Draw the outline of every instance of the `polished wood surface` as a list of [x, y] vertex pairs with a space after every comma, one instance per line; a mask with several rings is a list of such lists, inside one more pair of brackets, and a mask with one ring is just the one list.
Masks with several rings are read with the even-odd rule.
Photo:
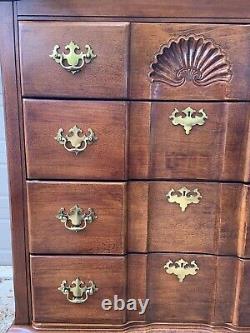
[[[126, 312], [113, 310], [105, 311], [101, 308], [101, 303], [104, 298], [113, 299], [114, 295], [119, 295], [119, 297], [125, 299], [126, 295], [126, 258], [122, 257], [86, 256], [79, 256], [75, 257], [71, 256], [61, 257], [55, 256], [51, 257], [31, 256], [33, 313], [33, 318], [34, 322], [75, 324], [79, 323], [108, 324], [121, 324], [125, 322], [126, 318]], [[65, 296], [57, 289], [64, 279], [70, 283], [78, 277], [84, 281], [94, 281], [99, 289], [97, 292], [90, 296], [84, 304], [74, 304], [67, 301]]]
[[180, 0], [158, 0], [154, 1], [134, 0], [61, 0], [59, 4], [52, 0], [32, 0], [32, 3], [28, 0], [22, 0], [17, 2], [18, 10], [18, 15], [45, 15], [78, 16], [82, 16], [135, 17], [142, 17], [163, 18], [168, 17], [177, 18], [182, 17], [186, 19], [191, 18], [222, 18], [225, 20], [227, 18], [250, 18], [249, 10], [250, 6], [248, 0], [240, 0], [236, 1], [230, 0], [211, 1], [201, 0], [198, 2], [194, 0], [185, 0], [185, 4]]
[[[249, 298], [248, 284], [249, 274], [249, 261], [226, 256], [222, 257], [199, 254], [159, 253], [144, 255], [132, 254], [124, 257], [100, 256], [31, 256], [32, 282], [34, 308], [34, 327], [48, 329], [64, 327], [77, 329], [84, 328], [98, 328], [95, 324], [102, 323], [105, 328], [111, 323], [121, 328], [126, 323], [132, 320], [148, 323], [192, 323], [222, 326], [227, 323], [235, 328], [239, 326], [245, 327], [249, 326], [248, 306]], [[85, 304], [70, 304], [57, 289], [62, 280], [73, 281], [76, 275], [85, 280], [93, 279], [99, 289], [94, 295], [90, 296]], [[102, 311], [100, 305], [102, 299], [107, 298], [113, 299], [113, 295], [118, 295], [126, 301], [128, 297], [149, 298], [150, 302], [144, 316], [140, 317], [137, 312], [131, 313], [124, 311]], [[187, 262], [195, 261], [199, 268], [196, 275], [187, 275], [181, 283], [175, 274], [167, 274], [164, 267], [169, 260], [175, 262], [182, 258]]]
[[[232, 294], [224, 292], [227, 288], [231, 290], [235, 288], [235, 283], [234, 279], [236, 271], [235, 265], [236, 260], [232, 258], [223, 258], [211, 256], [181, 254], [150, 254], [148, 264], [150, 268], [148, 272], [148, 287], [150, 302], [150, 307], [148, 312], [149, 322], [191, 322], [214, 323], [218, 324], [231, 321], [233, 302]], [[163, 268], [167, 261], [172, 259], [173, 263], [181, 258], [188, 262], [195, 261], [199, 268], [197, 275], [191, 275], [186, 277], [182, 283], [179, 282], [176, 276], [167, 274]], [[231, 273], [225, 275], [225, 270]], [[219, 308], [220, 314], [216, 313]]]
[[[81, 183], [35, 182], [27, 182], [28, 196], [28, 209], [30, 252], [36, 254], [106, 254], [123, 254], [126, 250], [126, 224], [127, 220], [126, 215], [126, 187], [125, 183]], [[66, 229], [64, 225], [56, 217], [60, 208], [64, 208], [67, 212], [77, 204], [87, 213], [88, 208], [93, 208], [97, 217], [91, 224], [87, 224], [86, 230], [75, 232]]]
[[[92, 98], [126, 98], [127, 94], [128, 39], [129, 33], [127, 23], [91, 23], [69, 22], [21, 22], [19, 27], [20, 31], [20, 47], [22, 82], [22, 92], [25, 97], [43, 96], [48, 97], [48, 96]], [[65, 52], [64, 48], [72, 39], [77, 44], [85, 51], [85, 45], [89, 43], [97, 57], [91, 63], [87, 64], [80, 73], [72, 74], [68, 72], [53, 60], [49, 57], [55, 45], [60, 45], [60, 52]]]
[[[24, 122], [26, 149], [27, 177], [30, 179], [101, 179], [121, 180], [126, 178], [126, 161], [127, 109], [126, 102], [105, 102], [83, 101], [64, 101], [32, 100], [24, 100]], [[83, 133], [87, 132], [88, 128], [92, 128], [98, 139], [96, 142], [88, 146], [85, 151], [79, 153], [77, 156], [73, 153], [68, 151], [54, 139], [60, 127], [64, 129], [65, 134], [75, 125], [82, 129]]]
[[8, 163], [9, 185], [9, 192], [11, 207], [11, 223], [12, 245], [14, 255], [13, 258], [15, 302], [15, 322], [19, 324], [29, 324], [29, 287], [28, 268], [26, 265], [26, 251], [25, 228], [25, 220], [23, 214], [23, 208], [25, 201], [23, 191], [23, 157], [21, 151], [21, 136], [19, 118], [18, 93], [18, 79], [16, 73], [15, 63], [14, 22], [12, 12], [12, 4], [9, 2], [0, 2], [0, 56], [1, 70], [3, 82], [5, 122]]
[[[246, 231], [249, 227], [249, 219], [245, 212], [249, 212], [250, 203], [249, 199], [250, 187], [245, 185], [238, 184], [189, 182], [134, 182], [129, 184], [129, 217], [128, 226], [129, 252], [189, 252], [206, 253], [224, 255], [236, 255], [244, 257], [249, 257], [249, 242], [246, 242]], [[176, 191], [186, 186], [190, 190], [198, 189], [202, 197], [198, 204], [189, 204], [184, 213], [178, 204], [168, 202], [166, 195], [172, 188]]]
[[[207, 179], [211, 180], [250, 181], [250, 152], [249, 148], [250, 140], [250, 103], [215, 103], [201, 102], [197, 103], [191, 102], [141, 103], [137, 102], [130, 105], [130, 155], [129, 174], [132, 179]], [[174, 126], [169, 118], [175, 109], [182, 111], [189, 107], [197, 111], [203, 109], [207, 116], [205, 124], [201, 126], [195, 125], [187, 136], [182, 125]]]
[[[4, 81], [14, 250], [16, 308], [16, 320], [10, 332], [107, 332], [160, 333], [203, 332], [250, 332], [249, 310], [250, 248], [249, 200], [250, 166], [250, 133], [249, 102], [250, 5], [248, 0], [194, 1], [90, 0], [20, 0], [0, 3], [0, 54]], [[97, 57], [80, 72], [72, 75], [49, 57], [55, 44], [59, 45], [61, 52], [70, 41], [77, 43], [84, 52], [84, 44], [90, 44]], [[56, 142], [55, 137], [59, 127], [66, 132], [76, 124], [85, 132], [92, 127], [99, 140], [77, 156]], [[83, 209], [94, 208], [98, 217], [83, 233], [72, 233], [55, 217], [61, 207], [68, 210], [78, 203]], [[85, 304], [71, 304], [58, 289], [63, 279], [71, 282], [78, 277], [85, 281], [93, 279], [99, 289]], [[194, 126], [188, 136], [181, 125], [174, 126], [169, 118], [175, 109], [182, 111], [188, 107], [198, 110], [203, 109], [208, 117], [202, 126]], [[102, 311], [100, 304], [104, 298], [112, 299], [115, 295], [126, 300], [133, 298], [149, 299], [149, 307], [143, 315], [136, 311]], [[202, 196], [199, 203], [190, 205], [183, 213], [178, 205], [167, 201], [166, 195], [173, 187], [176, 191], [183, 186], [198, 188]], [[178, 264], [175, 262], [175, 274], [167, 274], [164, 267], [169, 260], [176, 262], [182, 258], [189, 263], [195, 261], [199, 268], [196, 275], [189, 275], [180, 283], [177, 278]], [[166, 46], [171, 48], [171, 53], [166, 53]], [[186, 265], [178, 271], [186, 272]]]
[[[249, 44], [250, 29], [249, 25], [232, 25], [180, 24], [174, 23], [162, 24], [158, 23], [154, 24], [132, 23], [131, 28], [131, 65], [130, 70], [131, 76], [130, 97], [135, 99], [174, 100], [241, 100], [250, 100], [250, 80], [249, 82], [250, 72], [249, 59], [247, 55], [250, 51], [250, 42]], [[149, 78], [150, 66], [154, 61], [154, 57], [159, 51], [161, 46], [168, 43], [170, 40], [189, 35], [194, 34], [198, 36], [204, 36], [205, 39], [210, 39], [214, 45], [218, 45], [225, 54], [232, 65], [232, 78], [230, 82], [219, 82], [204, 86], [195, 85], [191, 82], [188, 82], [179, 87], [173, 87], [167, 84], [157, 82], [151, 83]], [[173, 65], [171, 71], [175, 71], [179, 69]], [[193, 52], [199, 52], [195, 48]], [[176, 57], [182, 57], [178, 53]]]
[[[28, 182], [27, 186], [28, 190], [28, 211], [30, 242], [30, 252], [35, 254], [39, 253], [50, 254], [56, 253], [75, 254], [123, 254], [126, 250], [126, 224], [127, 220], [126, 215], [127, 210], [126, 203], [126, 185], [123, 183], [68, 183]], [[65, 208], [67, 212], [77, 204], [85, 212], [90, 208], [94, 209], [97, 218], [91, 224], [87, 224], [86, 229], [78, 232], [67, 230], [64, 225], [56, 217], [61, 207]]]

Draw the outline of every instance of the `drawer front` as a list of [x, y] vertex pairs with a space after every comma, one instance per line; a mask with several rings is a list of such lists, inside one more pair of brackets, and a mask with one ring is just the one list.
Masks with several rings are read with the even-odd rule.
[[177, 24], [173, 23], [161, 24], [132, 24], [132, 39], [131, 86], [130, 95], [134, 98], [165, 100], [190, 99], [250, 99], [250, 61], [248, 55], [250, 51], [250, 25], [225, 25], [203, 24]]
[[122, 183], [59, 183], [27, 182], [29, 235], [30, 247], [30, 253], [53, 254], [122, 254], [126, 251], [125, 245], [126, 231], [126, 185]]
[[[102, 309], [101, 304], [103, 299], [114, 299], [114, 295], [119, 295], [120, 298], [126, 299], [126, 258], [120, 257], [103, 257], [99, 256], [91, 257], [81, 256], [75, 257], [69, 256], [65, 257], [61, 256], [46, 257], [40, 256], [31, 256], [32, 295], [33, 303], [33, 320], [37, 323], [58, 323], [83, 324], [87, 323], [96, 324], [122, 324], [125, 320], [125, 311], [116, 311], [112, 310], [106, 311]], [[90, 286], [89, 280], [95, 284], [98, 290], [92, 289], [92, 294], [88, 295], [86, 300], [86, 292], [76, 293], [76, 290], [68, 289], [68, 294], [64, 294], [62, 290], [58, 290], [64, 280], [67, 284], [66, 287], [78, 278]]]
[[175, 179], [196, 179], [246, 181], [250, 181], [250, 157], [249, 153], [250, 135], [250, 103], [234, 103], [180, 102], [156, 103], [132, 103], [130, 117], [130, 177], [134, 179], [156, 178]]
[[[22, 92], [25, 97], [44, 96], [102, 98], [125, 98], [127, 95], [127, 79], [128, 45], [129, 23], [97, 23], [69, 22], [24, 22], [20, 23], [19, 27], [20, 31], [20, 52], [22, 84]], [[89, 44], [90, 50], [85, 47]], [[54, 49], [56, 45], [59, 49]]]
[[250, 187], [246, 185], [236, 184], [225, 184], [194, 182], [151, 182], [147, 183], [135, 182], [129, 184], [129, 219], [128, 226], [129, 252], [182, 252], [205, 253], [227, 255], [237, 255], [243, 257], [248, 257], [249, 242], [244, 241], [246, 238], [245, 233], [249, 225], [249, 217], [250, 201], [248, 200]]
[[119, 179], [126, 179], [126, 138], [127, 116], [127, 107], [125, 102], [118, 102], [46, 101], [24, 100], [24, 121], [27, 169], [27, 178], [32, 179]]
[[[237, 276], [236, 259], [227, 257], [222, 258], [213, 256], [203, 255], [171, 254], [150, 254], [148, 264], [150, 268], [148, 272], [148, 296], [150, 299], [150, 306], [148, 310], [148, 319], [150, 322], [187, 323], [220, 324], [232, 322], [233, 301], [234, 296], [232, 292], [235, 287], [235, 277]], [[230, 274], [225, 274], [225, 271], [230, 272]]]

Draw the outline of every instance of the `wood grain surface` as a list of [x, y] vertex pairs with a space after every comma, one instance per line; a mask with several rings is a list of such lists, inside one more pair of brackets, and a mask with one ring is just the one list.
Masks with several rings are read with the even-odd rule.
[[[99, 98], [125, 98], [127, 95], [127, 75], [128, 53], [128, 23], [106, 23], [54, 22], [22, 22], [20, 25], [20, 47], [22, 82], [22, 92], [25, 97], [39, 96], [52, 97], [58, 96], [62, 97]], [[86, 65], [82, 71], [73, 75], [64, 69], [52, 59], [49, 57], [55, 45], [60, 45], [60, 52], [66, 52], [64, 48], [71, 40], [80, 46], [81, 51], [85, 52], [85, 45], [89, 44], [96, 54], [96, 58], [90, 63]]]
[[[132, 103], [130, 107], [130, 160], [129, 169], [130, 179], [197, 179], [243, 181], [250, 181], [250, 103], [209, 103], [204, 101], [197, 103], [192, 102], [140, 103]], [[187, 136], [182, 125], [174, 126], [170, 118], [175, 109], [182, 111], [189, 107], [196, 111], [203, 110], [207, 116], [204, 126], [195, 125]]]
[[[126, 214], [127, 210], [126, 203], [126, 187], [125, 183], [71, 183], [28, 182], [28, 209], [30, 252], [36, 254], [99, 254], [122, 254], [126, 252], [126, 228], [127, 221]], [[61, 223], [56, 217], [61, 207], [66, 209], [66, 213], [77, 204], [85, 212], [90, 208], [94, 209], [97, 218], [82, 231], [74, 232], [66, 229], [63, 223]]]
[[[72, 101], [24, 100], [24, 123], [26, 147], [27, 177], [30, 179], [89, 179], [94, 180], [99, 179], [122, 180], [126, 178], [126, 163], [127, 107], [126, 102], [105, 102], [83, 101]], [[69, 129], [76, 125], [82, 129], [83, 133], [87, 132], [88, 128], [92, 128], [98, 140], [77, 155], [67, 150], [54, 139], [60, 127], [64, 129], [64, 133], [68, 134]]]
[[[158, 23], [152, 24], [136, 23], [132, 23], [131, 28], [131, 63], [130, 72], [131, 74], [130, 97], [134, 99], [175, 100], [250, 100], [250, 70], [249, 61], [250, 44], [249, 39], [250, 33], [250, 29], [249, 25], [234, 25], [188, 24], [182, 24], [174, 23], [162, 24]], [[231, 65], [232, 78], [230, 82], [216, 82], [205, 86], [197, 85], [190, 81], [178, 87], [174, 87], [165, 83], [157, 82], [151, 82], [149, 76], [151, 69], [150, 67], [155, 60], [155, 55], [159, 53], [161, 46], [168, 44], [170, 40], [189, 35], [203, 36], [207, 40], [211, 40], [213, 45], [219, 46]], [[190, 55], [180, 50], [173, 57], [182, 59], [185, 63], [185, 57], [190, 57]], [[173, 73], [181, 68], [174, 66], [174, 60], [169, 71]], [[210, 57], [208, 51], [204, 51], [203, 60]], [[192, 47], [191, 49], [193, 53], [198, 52], [198, 48]], [[164, 66], [162, 64], [162, 73], [168, 73]], [[193, 69], [192, 65], [188, 65]]]

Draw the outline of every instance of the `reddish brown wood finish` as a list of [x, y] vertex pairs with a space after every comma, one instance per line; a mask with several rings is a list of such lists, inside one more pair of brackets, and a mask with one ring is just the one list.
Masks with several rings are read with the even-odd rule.
[[28, 268], [26, 265], [26, 253], [25, 230], [25, 225], [23, 213], [23, 208], [25, 201], [23, 194], [23, 167], [21, 149], [21, 139], [19, 119], [17, 87], [18, 87], [18, 79], [16, 75], [15, 61], [14, 22], [11, 2], [0, 2], [0, 59], [3, 82], [5, 120], [8, 162], [9, 184], [10, 201], [11, 205], [11, 223], [13, 256], [14, 276], [15, 306], [15, 322], [18, 324], [29, 324], [29, 285]]
[[[17, 333], [52, 332], [62, 333], [73, 329], [77, 333], [98, 332], [157, 332], [161, 333], [250, 332], [250, 303], [249, 299], [250, 261], [242, 258], [250, 258], [249, 194], [250, 170], [250, 132], [249, 128], [250, 70], [250, 17], [248, 0], [195, 1], [165, 0], [146, 1], [142, 0], [60, 0], [22, 0], [0, 3], [0, 55], [3, 68], [6, 113], [14, 253], [16, 306], [16, 325], [9, 331]], [[189, 83], [177, 88], [149, 81], [150, 68], [160, 47], [171, 39], [189, 35], [203, 36], [225, 53], [231, 65], [232, 77], [230, 82], [213, 84], [203, 87]], [[62, 203], [68, 209], [74, 205], [73, 199], [98, 208], [98, 220], [89, 226], [86, 234], [90, 235], [88, 243], [74, 241], [82, 235], [69, 235], [54, 217]], [[82, 47], [89, 42], [98, 57], [80, 73], [73, 75], [65, 71], [48, 56], [56, 43], [62, 47], [72, 40]], [[96, 132], [99, 141], [77, 157], [67, 151], [53, 139], [59, 127], [66, 131], [76, 124], [85, 130], [91, 126]], [[99, 289], [83, 306], [71, 305], [57, 289], [63, 279], [71, 281], [78, 276], [84, 280], [94, 279]], [[173, 126], [168, 118], [175, 108], [188, 107], [204, 109], [208, 116], [205, 126], [195, 126], [188, 137], [181, 126]], [[102, 311], [100, 305], [102, 298], [113, 298], [114, 293], [123, 298], [150, 298], [150, 307], [142, 317], [136, 312]], [[203, 196], [199, 205], [190, 205], [183, 214], [177, 205], [168, 203], [164, 195], [171, 187], [185, 185], [198, 187]], [[197, 261], [199, 272], [179, 283], [175, 275], [166, 274], [163, 267], [169, 259], [174, 261], [180, 259]], [[131, 102], [128, 128], [127, 99], [146, 101]], [[32, 299], [29, 291], [30, 279], [28, 271], [31, 263]], [[21, 87], [24, 106], [23, 114], [17, 110], [21, 107]], [[32, 252], [37, 253], [28, 258], [27, 239]], [[29, 306], [32, 302], [33, 315], [29, 319]], [[28, 190], [28, 206], [26, 202], [24, 183]], [[127, 159], [127, 137], [129, 133], [129, 155]], [[211, 182], [212, 180], [233, 182], [228, 184]], [[100, 99], [127, 100], [105, 102]], [[128, 177], [131, 183], [120, 183]], [[28, 219], [30, 229], [26, 230], [25, 224]], [[85, 98], [99, 101], [79, 101]], [[22, 137], [23, 127], [25, 132], [25, 143]], [[125, 256], [127, 246], [131, 253]], [[25, 158], [28, 171], [25, 175]], [[12, 33], [15, 22], [16, 34]], [[26, 205], [29, 213], [26, 220]]]
[[[34, 302], [34, 325], [38, 328], [55, 329], [61, 327], [63, 322], [65, 327], [78, 329], [90, 327], [94, 328], [97, 323], [101, 322], [104, 326], [110, 323], [112, 317], [112, 324], [118, 324], [117, 331], [123, 331], [121, 324], [132, 320], [153, 323], [176, 323], [176, 328], [182, 323], [198, 324], [217, 325], [218, 332], [223, 332], [218, 328], [227, 323], [236, 329], [240, 325], [244, 327], [249, 326], [248, 311], [248, 301], [249, 295], [247, 287], [249, 275], [248, 268], [249, 262], [233, 257], [219, 257], [206, 255], [171, 253], [158, 253], [145, 255], [130, 255], [126, 257], [90, 256], [67, 257], [59, 256], [31, 256], [33, 298]], [[87, 280], [93, 279], [100, 289], [83, 305], [73, 305], [62, 299], [63, 295], [57, 290], [58, 281], [65, 279], [74, 280], [76, 273]], [[110, 318], [110, 311], [104, 312], [100, 307], [101, 298], [112, 298], [114, 294], [121, 295], [126, 301], [129, 297], [150, 298], [150, 305], [144, 316], [140, 317], [137, 312], [133, 313], [127, 313], [127, 320], [124, 312], [114, 312]], [[167, 274], [164, 269], [164, 265], [170, 260], [174, 262], [182, 258], [188, 262], [195, 261], [199, 268], [198, 273], [194, 276], [188, 275], [181, 284], [174, 274]], [[113, 332], [112, 327], [106, 332]], [[127, 280], [127, 288], [124, 287]]]
[[[49, 97], [47, 96], [98, 98], [125, 98], [127, 95], [127, 73], [128, 51], [128, 23], [91, 23], [69, 22], [50, 22], [45, 23], [39, 22], [20, 22], [20, 46], [23, 96], [27, 97], [42, 96]], [[78, 44], [83, 52], [86, 44], [90, 45], [97, 57], [80, 72], [73, 75], [64, 69], [52, 59], [49, 57], [55, 45], [59, 45], [63, 53], [64, 47], [72, 40]]]
[[[24, 100], [24, 123], [26, 146], [27, 178], [32, 179], [108, 179], [121, 180], [126, 178], [126, 149], [127, 107], [125, 102], [104, 102], [82, 101], [52, 101]], [[98, 139], [96, 142], [88, 146], [84, 152], [80, 152], [77, 156], [73, 153], [68, 151], [54, 139], [60, 127], [64, 129], [65, 134], [75, 125], [81, 128], [85, 134], [88, 128], [92, 128]]]
[[[249, 59], [247, 55], [250, 51], [250, 42], [249, 44], [250, 29], [249, 25], [230, 25], [180, 24], [168, 23], [170, 24], [143, 24], [133, 23], [131, 27], [131, 76], [130, 97], [136, 99], [175, 100], [228, 100], [232, 99], [239, 100], [250, 100], [250, 80], [249, 82], [250, 72]], [[215, 45], [219, 45], [228, 58], [232, 66], [232, 81], [215, 83], [207, 86], [197, 86], [190, 82], [186, 83], [179, 87], [173, 87], [164, 83], [155, 82], [151, 83], [149, 77], [150, 67], [154, 60], [155, 55], [159, 52], [161, 46], [168, 43], [170, 40], [189, 35], [190, 34], [195, 34], [199, 36], [204, 36], [205, 39], [211, 39]], [[180, 69], [173, 66], [172, 71]]]
[[143, 1], [145, 0], [80, 0], [60, 0], [60, 3], [56, 3], [52, 0], [32, 0], [32, 3], [28, 0], [18, 1], [18, 15], [44, 15], [79, 16], [106, 16], [110, 17], [114, 16], [129, 17], [149, 17], [160, 18], [171, 17], [176, 18], [183, 17], [187, 19], [195, 17], [200, 19], [203, 18], [250, 18], [249, 9], [250, 9], [248, 0], [238, 0], [237, 2], [230, 0], [211, 1], [201, 0], [198, 2], [194, 0], [185, 0], [185, 4], [180, 0], [173, 1], [169, 0]]
[[[126, 185], [123, 183], [68, 183], [28, 182], [28, 208], [30, 252], [36, 254], [106, 254], [122, 254], [126, 252], [126, 213], [127, 209], [126, 204]], [[56, 217], [60, 208], [65, 208], [67, 212], [77, 204], [86, 212], [88, 208], [93, 208], [98, 218], [86, 227], [85, 231], [74, 232], [66, 229], [64, 225]]]
[[[156, 103], [132, 103], [130, 109], [130, 156], [129, 173], [131, 179], [156, 179], [198, 179], [221, 180], [250, 181], [250, 152], [249, 148], [250, 140], [250, 103], [234, 103], [180, 102]], [[169, 118], [176, 108], [181, 111], [188, 107], [197, 110], [203, 109], [208, 117], [204, 125], [193, 127], [189, 135], [185, 134], [184, 128], [180, 125], [174, 126]]]
[[[236, 267], [236, 259], [231, 258], [223, 258], [211, 256], [179, 254], [150, 254], [148, 264], [149, 269], [148, 272], [148, 296], [151, 300], [148, 315], [149, 322], [193, 322], [214, 323], [218, 324], [226, 322], [231, 322], [232, 318], [233, 298], [231, 293], [225, 293], [225, 290], [221, 290], [220, 287], [234, 289], [235, 285]], [[163, 268], [167, 261], [171, 260], [174, 262], [182, 258], [188, 262], [194, 260], [199, 267], [197, 275], [191, 275], [186, 277], [184, 281], [180, 283], [175, 275], [167, 274]], [[214, 310], [223, 307], [223, 311], [218, 315]], [[223, 291], [223, 297], [218, 293]], [[227, 270], [229, 274], [225, 274], [225, 269]], [[219, 285], [219, 289], [215, 288]]]
[[[236, 255], [244, 257], [249, 257], [248, 251], [250, 245], [248, 239], [247, 229], [249, 229], [249, 219], [245, 212], [249, 212], [249, 186], [237, 184], [182, 182], [131, 182], [129, 185], [129, 199], [128, 246], [129, 252], [188, 252], [207, 253], [225, 255]], [[199, 203], [189, 205], [183, 213], [178, 204], [168, 202], [166, 195], [171, 189], [178, 190], [183, 187], [186, 187], [191, 190], [198, 189], [202, 197]]]
[[[82, 256], [74, 257], [70, 256], [64, 257], [55, 256], [49, 257], [31, 256], [32, 282], [33, 314], [33, 318], [34, 322], [75, 324], [79, 323], [104, 324], [121, 324], [126, 322], [126, 311], [104, 311], [101, 307], [102, 300], [107, 298], [112, 299], [114, 295], [118, 295], [125, 300], [126, 296], [126, 257], [120, 257]], [[72, 304], [66, 300], [66, 296], [57, 290], [63, 280], [70, 282], [78, 277], [84, 281], [94, 281], [99, 289], [94, 295], [90, 296], [88, 300], [83, 304]]]

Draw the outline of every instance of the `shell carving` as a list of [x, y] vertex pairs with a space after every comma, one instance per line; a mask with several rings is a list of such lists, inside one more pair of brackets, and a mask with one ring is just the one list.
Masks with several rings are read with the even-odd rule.
[[176, 40], [170, 40], [168, 44], [162, 46], [158, 54], [155, 55], [155, 60], [151, 67], [151, 71], [149, 75], [152, 82], [161, 82], [176, 87], [180, 86], [189, 81], [198, 86], [205, 86], [219, 82], [229, 82], [232, 76], [231, 65], [225, 54], [219, 46], [215, 44], [212, 40], [206, 39], [203, 36], [189, 35], [180, 37]]

